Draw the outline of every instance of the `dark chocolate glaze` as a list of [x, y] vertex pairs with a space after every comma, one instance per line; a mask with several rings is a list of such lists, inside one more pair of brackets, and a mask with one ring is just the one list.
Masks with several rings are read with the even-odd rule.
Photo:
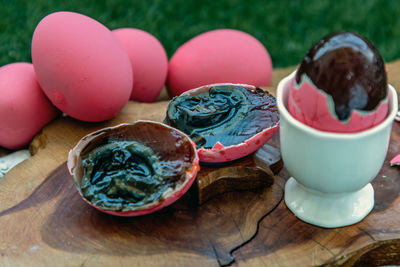
[[209, 91], [194, 95], [185, 94], [174, 98], [170, 103], [168, 107], [166, 122], [188, 134], [196, 144], [198, 148], [212, 148], [218, 141], [225, 146], [235, 145], [241, 143], [267, 128], [275, 125], [280, 121], [275, 98], [267, 92], [259, 88], [252, 90], [242, 86], [224, 85], [217, 86], [212, 86]]
[[369, 111], [375, 109], [384, 98], [385, 100], [387, 93], [387, 79], [383, 60], [379, 52], [371, 42], [359, 34], [352, 32], [343, 31], [331, 34], [322, 39], [312, 47], [302, 61], [296, 75], [296, 83], [300, 83], [304, 74], [313, 82], [316, 87], [332, 96], [335, 106], [335, 111], [340, 121], [349, 118], [353, 109]]
[[101, 146], [92, 151], [81, 161], [84, 169], [84, 174], [81, 185], [81, 189], [83, 196], [96, 206], [106, 209], [120, 211], [132, 210], [142, 206], [159, 200], [164, 192], [169, 188], [184, 180], [184, 176], [180, 167], [183, 163], [177, 160], [171, 161], [161, 161], [152, 149], [135, 141], [120, 141]]

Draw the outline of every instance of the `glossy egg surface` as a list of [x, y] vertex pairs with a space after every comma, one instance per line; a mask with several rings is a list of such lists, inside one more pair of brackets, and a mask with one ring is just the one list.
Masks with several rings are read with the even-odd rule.
[[387, 79], [382, 57], [372, 43], [364, 37], [354, 32], [337, 32], [325, 37], [312, 47], [302, 61], [296, 73], [289, 96], [289, 110], [294, 117], [308, 125], [320, 130], [336, 132], [355, 132], [367, 129], [382, 122], [386, 116], [388, 108], [387, 97]]

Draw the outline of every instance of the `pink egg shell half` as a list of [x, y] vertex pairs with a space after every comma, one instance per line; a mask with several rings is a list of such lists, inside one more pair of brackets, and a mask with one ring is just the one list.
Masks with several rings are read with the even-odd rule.
[[10, 149], [18, 149], [26, 146], [42, 127], [56, 117], [59, 112], [50, 102], [43, 93], [37, 81], [32, 64], [28, 63], [11, 63], [0, 68], [0, 146]]
[[327, 95], [317, 88], [307, 80], [304, 80], [297, 89], [295, 86], [295, 79], [292, 79], [290, 84], [291, 88], [289, 92], [289, 96], [288, 101], [289, 111], [294, 118], [307, 125], [319, 130], [324, 131], [343, 133], [349, 133], [362, 131], [372, 127], [382, 122], [386, 117], [388, 110], [388, 101], [382, 101], [379, 105], [377, 109], [371, 112], [363, 112], [361, 113], [357, 110], [353, 110], [349, 120], [346, 123], [342, 122], [335, 117], [330, 110], [328, 105], [328, 101], [331, 101], [333, 107], [333, 99], [328, 99]]
[[203, 85], [215, 83], [238, 83], [251, 84], [257, 86], [269, 86], [271, 80], [272, 70], [272, 64], [270, 56], [265, 47], [254, 37], [244, 32], [230, 29], [219, 29], [200, 34], [179, 47], [170, 60], [168, 67], [167, 89], [170, 97], [176, 96], [190, 89]]
[[123, 45], [131, 61], [134, 80], [133, 86], [130, 98], [132, 100], [142, 102], [154, 102], [159, 95], [166, 81], [168, 66], [168, 59], [164, 48], [160, 42], [152, 35], [142, 30], [131, 28], [120, 28], [112, 31]]
[[[218, 141], [211, 149], [201, 148], [197, 150], [199, 156], [200, 162], [213, 163], [229, 162], [246, 156], [256, 151], [268, 142], [273, 136], [279, 128], [279, 121], [277, 124], [269, 128], [263, 130], [244, 142], [236, 145], [229, 146], [225, 146]], [[208, 92], [211, 87], [217, 85], [236, 85], [243, 86], [252, 90], [255, 90], [255, 86], [244, 84], [236, 84], [226, 83], [224, 84], [212, 84], [193, 89], [186, 92], [184, 94], [196, 95], [201, 93]]]
[[89, 17], [74, 12], [55, 12], [42, 19], [34, 31], [32, 42], [32, 61], [40, 84], [45, 93], [54, 105], [68, 115], [79, 120], [94, 122], [107, 120], [115, 116], [123, 107], [129, 99], [132, 87], [133, 80], [131, 64], [124, 48], [112, 32], [100, 23]]
[[[155, 212], [173, 203], [186, 193], [193, 183], [200, 168], [198, 154], [196, 153], [195, 144], [186, 134], [176, 129], [165, 124], [151, 121], [139, 120], [129, 124], [121, 124], [116, 126], [105, 128], [89, 134], [82, 138], [74, 148], [69, 152], [67, 166], [70, 174], [73, 176], [77, 189], [83, 200], [91, 206], [102, 212], [113, 215], [118, 216], [126, 217], [143, 215]], [[80, 189], [80, 183], [76, 177], [81, 176], [79, 168], [81, 159], [80, 153], [95, 139], [100, 137], [121, 127], [131, 127], [140, 124], [157, 124], [169, 129], [173, 129], [175, 137], [181, 136], [186, 140], [190, 140], [191, 148], [195, 152], [191, 168], [185, 172], [186, 181], [180, 185], [171, 193], [163, 197], [163, 200], [148, 204], [137, 210], [127, 211], [115, 211], [104, 209], [95, 205], [84, 197]]]

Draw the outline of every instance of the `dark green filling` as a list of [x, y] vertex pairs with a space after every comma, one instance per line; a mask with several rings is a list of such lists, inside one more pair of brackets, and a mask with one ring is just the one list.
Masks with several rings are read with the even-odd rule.
[[83, 159], [82, 163], [84, 170], [84, 174], [81, 185], [81, 189], [83, 196], [96, 206], [106, 209], [120, 211], [133, 210], [158, 200], [162, 198], [163, 193], [169, 188], [174, 187], [178, 176], [176, 170], [175, 162], [162, 162], [152, 149], [144, 145], [134, 141], [123, 141], [104, 145], [92, 151]]
[[252, 91], [242, 86], [219, 85], [211, 87], [209, 91], [195, 95], [185, 94], [175, 98], [169, 103], [166, 122], [188, 134], [196, 144], [198, 148], [202, 147], [207, 148], [212, 148], [218, 141], [225, 146], [235, 145], [243, 142], [261, 131], [274, 125], [279, 121], [279, 117], [274, 97], [261, 89]]

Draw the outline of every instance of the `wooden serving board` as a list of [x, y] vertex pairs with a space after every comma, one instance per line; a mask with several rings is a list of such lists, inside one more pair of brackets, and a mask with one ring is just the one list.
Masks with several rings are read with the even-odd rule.
[[[345, 228], [325, 229], [313, 226], [298, 220], [286, 207], [282, 200], [284, 184], [289, 175], [284, 168], [277, 176], [271, 173], [267, 178], [270, 182], [264, 187], [243, 191], [208, 196], [202, 205], [197, 204], [196, 187], [174, 204], [154, 214], [133, 218], [120, 218], [103, 214], [92, 208], [81, 199], [66, 168], [67, 152], [87, 133], [108, 126], [140, 119], [163, 121], [167, 101], [151, 104], [129, 103], [118, 116], [107, 122], [89, 124], [66, 117], [57, 119], [44, 128], [32, 142], [31, 147], [34, 156], [15, 167], [0, 181], [0, 266], [111, 266], [215, 266], [228, 264], [235, 260], [236, 264], [246, 266], [299, 266], [327, 264], [353, 266], [373, 263], [384, 265], [400, 263], [400, 174], [398, 168], [389, 167], [388, 160], [400, 151], [400, 125], [394, 124], [388, 156], [380, 173], [373, 182], [376, 202], [375, 208], [362, 222]], [[400, 73], [400, 63], [388, 64], [390, 81], [398, 89], [400, 85], [400, 79], [396, 81], [396, 73]], [[272, 92], [280, 78], [291, 72], [293, 68], [274, 71]], [[251, 156], [242, 162], [237, 162], [237, 167], [254, 165]], [[279, 147], [279, 139], [277, 134], [269, 143], [274, 147]], [[204, 177], [215, 170], [203, 168]]]

